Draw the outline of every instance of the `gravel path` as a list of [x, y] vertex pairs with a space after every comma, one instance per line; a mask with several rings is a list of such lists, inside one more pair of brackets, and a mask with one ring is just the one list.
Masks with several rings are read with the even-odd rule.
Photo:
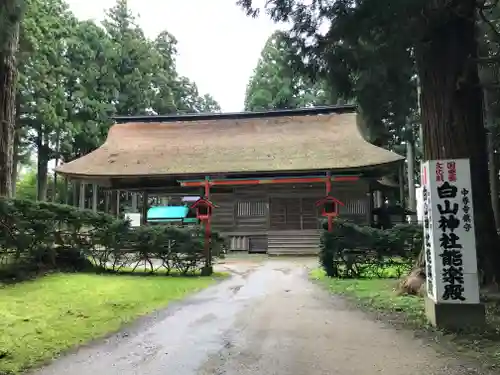
[[454, 360], [440, 355], [431, 347], [412, 337], [411, 332], [399, 331], [368, 318], [362, 313], [348, 309], [341, 300], [332, 296], [308, 280], [303, 260], [270, 260], [259, 264], [245, 263], [226, 265], [235, 273], [233, 277], [181, 303], [140, 322], [134, 327], [105, 341], [77, 351], [36, 372], [37, 375], [119, 375], [158, 375], [162, 374], [189, 375], [273, 375], [372, 375], [376, 374], [393, 375], [427, 374], [464, 375], [480, 373], [462, 366]]

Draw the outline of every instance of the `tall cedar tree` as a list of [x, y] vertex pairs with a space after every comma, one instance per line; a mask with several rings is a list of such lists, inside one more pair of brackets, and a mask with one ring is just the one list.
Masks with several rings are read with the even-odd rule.
[[64, 0], [24, 0], [27, 6], [26, 11], [21, 27], [19, 63], [18, 108], [20, 112], [17, 127], [17, 131], [22, 126], [31, 147], [36, 152], [37, 160], [37, 199], [45, 201], [47, 194], [48, 162], [56, 157], [56, 144], [59, 144], [66, 134], [69, 125], [66, 121], [69, 104], [66, 90], [65, 79], [71, 67], [67, 54], [68, 48], [68, 39], [72, 34], [76, 21]]
[[[384, 0], [317, 0], [312, 2], [301, 0], [269, 0], [266, 4], [267, 13], [276, 21], [289, 21], [292, 25], [292, 34], [302, 47], [302, 54], [309, 69], [332, 75], [337, 67], [331, 64], [333, 47], [348, 41], [357, 41], [359, 46], [383, 46], [386, 50], [401, 51], [412, 51], [415, 57], [422, 90], [421, 100], [424, 155], [425, 160], [453, 158], [470, 158], [475, 224], [479, 267], [483, 272], [483, 283], [493, 283], [500, 278], [500, 257], [499, 244], [492, 211], [488, 178], [488, 161], [486, 151], [486, 133], [483, 123], [483, 97], [479, 82], [477, 61], [478, 47], [476, 28], [477, 13], [480, 8], [490, 5], [474, 0], [451, 1], [447, 0]], [[238, 0], [251, 16], [259, 11], [252, 8], [252, 0]]]
[[289, 39], [286, 33], [282, 31], [275, 31], [268, 39], [263, 49], [258, 63], [248, 83], [245, 98], [245, 110], [250, 111], [304, 107], [319, 105], [337, 104], [338, 96], [335, 90], [329, 88], [327, 84], [321, 80], [314, 82], [306, 75], [297, 74], [294, 69], [293, 58], [297, 56], [297, 52], [293, 45], [293, 41]]
[[177, 73], [175, 63], [175, 38], [165, 30], [154, 41], [148, 40], [130, 12], [126, 0], [117, 0], [115, 6], [109, 10], [103, 27], [91, 21], [79, 21], [70, 10], [64, 0], [24, 0], [26, 11], [21, 22], [19, 49], [17, 55], [18, 72], [15, 151], [15, 165], [21, 164], [33, 152], [37, 152], [37, 198], [43, 200], [48, 196], [57, 198], [53, 193], [56, 180], [47, 175], [49, 161], [56, 160], [67, 162], [91, 152], [102, 144], [112, 123], [111, 117], [116, 114], [176, 113], [183, 112], [220, 111], [219, 104], [209, 95], [201, 95], [193, 82]]
[[13, 151], [15, 108], [16, 80], [17, 72], [15, 60], [19, 39], [19, 29], [22, 13], [23, 0], [4, 0], [0, 5], [0, 49], [0, 196], [10, 196], [12, 185], [11, 181], [13, 162]]

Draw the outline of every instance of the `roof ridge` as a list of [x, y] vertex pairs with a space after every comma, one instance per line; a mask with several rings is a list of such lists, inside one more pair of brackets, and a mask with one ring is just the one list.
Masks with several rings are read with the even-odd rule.
[[139, 122], [168, 122], [185, 121], [214, 120], [221, 120], [225, 119], [230, 120], [257, 118], [288, 117], [293, 116], [338, 114], [351, 113], [356, 112], [357, 105], [333, 105], [331, 106], [321, 106], [305, 108], [272, 110], [268, 111], [248, 112], [205, 113], [196, 113], [169, 115], [154, 115], [132, 116], [117, 116], [112, 118], [118, 123]]

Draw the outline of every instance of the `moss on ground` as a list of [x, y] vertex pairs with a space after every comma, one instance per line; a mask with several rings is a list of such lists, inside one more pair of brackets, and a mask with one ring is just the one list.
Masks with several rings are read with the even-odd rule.
[[0, 318], [2, 329], [0, 329], [0, 374], [16, 374], [46, 361], [71, 348], [119, 330], [122, 325], [150, 312], [165, 307], [172, 301], [178, 300], [215, 283], [216, 277], [178, 277], [72, 274], [54, 274], [42, 278], [13, 285], [0, 287]]

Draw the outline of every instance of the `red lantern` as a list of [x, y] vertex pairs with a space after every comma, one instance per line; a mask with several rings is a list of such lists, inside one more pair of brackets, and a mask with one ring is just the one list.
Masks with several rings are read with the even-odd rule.
[[329, 195], [316, 202], [316, 207], [321, 207], [322, 211], [322, 216], [328, 217], [328, 231], [331, 232], [333, 228], [333, 218], [338, 215], [339, 211], [339, 205], [344, 206], [343, 202]]
[[190, 208], [195, 210], [197, 219], [204, 221], [204, 220], [208, 220], [212, 215], [212, 213], [213, 209], [218, 207], [210, 201], [206, 199], [203, 198], [199, 198]]
[[329, 217], [334, 217], [338, 215], [339, 213], [339, 206], [345, 206], [342, 202], [335, 198], [329, 195], [316, 202], [316, 206], [321, 208], [322, 210], [322, 216]]

